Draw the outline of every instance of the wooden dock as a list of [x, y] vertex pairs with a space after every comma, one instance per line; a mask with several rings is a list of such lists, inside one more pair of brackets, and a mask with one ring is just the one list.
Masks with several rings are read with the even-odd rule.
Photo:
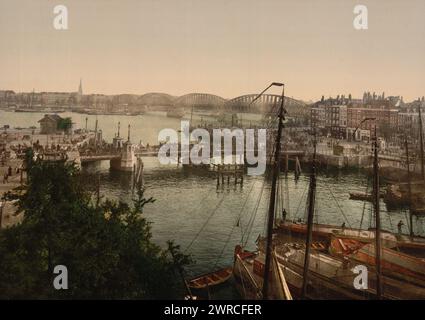
[[221, 185], [225, 185], [225, 178], [227, 179], [227, 183], [229, 186], [231, 177], [235, 178], [234, 179], [234, 183], [235, 185], [239, 183], [243, 185], [245, 166], [242, 164], [212, 164], [212, 166], [210, 170], [215, 173], [217, 182], [217, 187], [220, 186], [220, 179], [221, 181]]

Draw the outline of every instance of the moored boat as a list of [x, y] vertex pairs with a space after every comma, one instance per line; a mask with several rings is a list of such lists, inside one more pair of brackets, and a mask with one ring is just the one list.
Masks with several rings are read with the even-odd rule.
[[232, 275], [233, 267], [226, 267], [209, 273], [198, 276], [186, 282], [191, 289], [204, 289], [222, 284], [229, 280]]
[[352, 192], [354, 193], [349, 193], [349, 198], [352, 200], [356, 200], [372, 202], [373, 199], [371, 194], [364, 193], [358, 192]]
[[[314, 223], [312, 232], [315, 239], [326, 241], [330, 241], [333, 235], [340, 235], [349, 238], [355, 239], [366, 242], [373, 242], [375, 238], [375, 230], [372, 229], [368, 230], [323, 224]], [[380, 232], [383, 246], [389, 248], [397, 248], [402, 251], [409, 251], [409, 253], [414, 254], [421, 257], [425, 256], [425, 238], [420, 236], [414, 236], [412, 237], [400, 234], [396, 235], [390, 232], [381, 230]], [[307, 230], [307, 224], [285, 220], [278, 223], [276, 230], [280, 232], [284, 232], [293, 236], [305, 237]]]
[[[425, 260], [414, 257], [392, 249], [383, 247], [382, 249], [381, 260], [383, 273], [415, 283], [420, 284], [425, 287]], [[368, 243], [353, 239], [347, 238], [340, 236], [333, 236], [330, 243], [329, 252], [333, 255], [341, 257], [347, 257], [371, 266], [375, 266], [376, 257], [375, 256], [375, 245], [372, 243]]]

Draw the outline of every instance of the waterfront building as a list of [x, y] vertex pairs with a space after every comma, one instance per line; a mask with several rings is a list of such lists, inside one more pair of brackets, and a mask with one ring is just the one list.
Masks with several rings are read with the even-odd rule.
[[419, 131], [419, 113], [417, 112], [400, 112], [398, 115], [398, 131], [402, 133], [408, 133], [412, 135], [416, 136]]
[[312, 107], [311, 110], [311, 125], [313, 128], [320, 129], [324, 129], [325, 127], [325, 109], [322, 107]]
[[71, 93], [67, 92], [42, 92], [41, 95], [41, 101], [43, 105], [50, 106], [61, 106], [68, 105], [70, 97], [71, 97]]
[[347, 105], [325, 105], [325, 128], [329, 134], [333, 137], [338, 138], [345, 138], [346, 134], [347, 122]]
[[[379, 128], [383, 129], [385, 125], [387, 128], [396, 130], [398, 125], [398, 109], [389, 109], [383, 106], [380, 108], [348, 108], [347, 113], [347, 124], [348, 128], [357, 128], [365, 130], [373, 130], [375, 125]], [[361, 122], [366, 118], [375, 118], [377, 121], [369, 121]]]
[[[325, 134], [333, 137], [342, 139], [346, 137], [347, 119], [347, 105], [332, 104], [334, 100], [328, 100], [323, 104], [315, 104], [311, 109], [311, 126], [317, 129]], [[346, 99], [344, 97], [340, 98], [339, 95], [335, 101], [342, 99]]]
[[5, 103], [16, 100], [15, 99], [15, 92], [11, 90], [0, 90], [0, 103]]
[[39, 124], [40, 122], [40, 133], [43, 134], [56, 134], [58, 131], [58, 127], [59, 123], [63, 118], [56, 114], [45, 114], [43, 118], [38, 121]]

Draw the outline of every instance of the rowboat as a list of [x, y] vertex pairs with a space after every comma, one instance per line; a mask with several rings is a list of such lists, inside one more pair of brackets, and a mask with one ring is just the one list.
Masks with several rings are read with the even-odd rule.
[[352, 192], [354, 193], [349, 193], [349, 198], [352, 200], [356, 200], [372, 202], [373, 199], [371, 194], [364, 193], [358, 192]]
[[[373, 196], [371, 193], [357, 192], [353, 192], [349, 193], [349, 198], [352, 200], [358, 200], [372, 202], [373, 200]], [[382, 192], [380, 194], [380, 198], [384, 198], [386, 195], [386, 193]]]
[[197, 277], [192, 279], [187, 282], [189, 287], [192, 289], [204, 289], [208, 287], [211, 287], [216, 286], [225, 282], [231, 277], [233, 269], [232, 267], [225, 267], [227, 268], [220, 269], [216, 271], [198, 276]]

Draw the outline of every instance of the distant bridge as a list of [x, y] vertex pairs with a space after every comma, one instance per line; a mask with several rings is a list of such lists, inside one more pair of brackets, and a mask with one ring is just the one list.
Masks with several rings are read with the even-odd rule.
[[[206, 93], [190, 93], [177, 97], [164, 93], [151, 92], [138, 97], [135, 103], [138, 105], [155, 106], [166, 106], [169, 108], [191, 108], [207, 110], [217, 110], [235, 112], [271, 113], [274, 107], [279, 106], [281, 96], [274, 94], [264, 94], [252, 104], [252, 102], [258, 94], [248, 94], [236, 97], [232, 99], [226, 99], [217, 95]], [[308, 109], [304, 102], [289, 97], [285, 97], [285, 106], [290, 116], [308, 115]]]
[[[278, 108], [281, 102], [281, 96], [273, 94], [264, 94], [253, 103], [253, 101], [259, 94], [247, 94], [232, 99], [227, 101], [224, 108], [237, 112], [255, 112], [268, 113], [272, 112]], [[308, 109], [305, 103], [301, 101], [291, 98], [285, 96], [285, 108], [290, 115], [295, 115], [308, 114]]]
[[192, 93], [181, 96], [174, 101], [174, 106], [179, 107], [187, 107], [208, 108], [221, 107], [226, 103], [226, 99], [216, 95], [204, 93]]
[[158, 93], [154, 92], [150, 93], [147, 93], [137, 98], [137, 105], [156, 106], [169, 106], [173, 105], [174, 101], [176, 98], [168, 94], [164, 93]]

